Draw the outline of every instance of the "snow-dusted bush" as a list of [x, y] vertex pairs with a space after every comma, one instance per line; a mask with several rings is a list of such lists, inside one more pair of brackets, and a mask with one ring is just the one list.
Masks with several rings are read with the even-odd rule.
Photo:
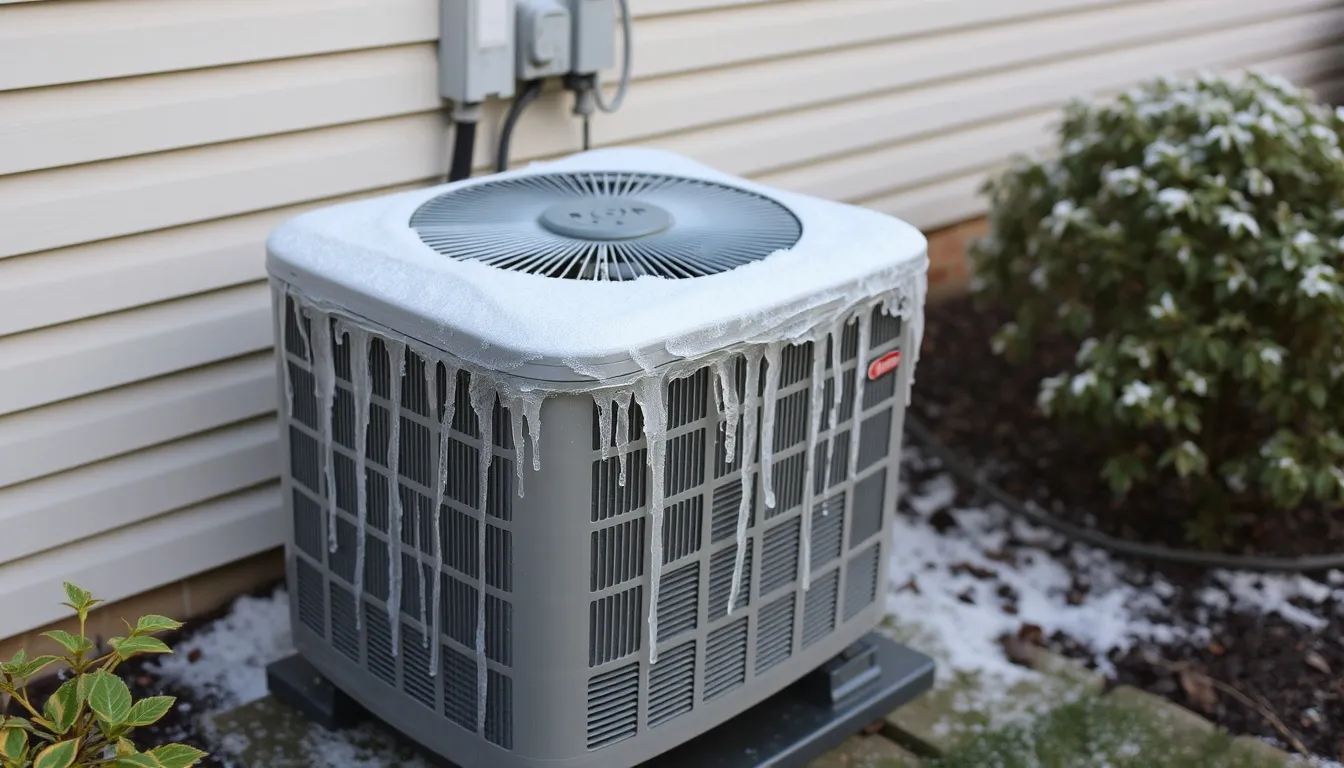
[[1344, 246], [1344, 115], [1276, 77], [1250, 75], [1151, 81], [1108, 103], [1072, 103], [1063, 114], [1058, 150], [1047, 159], [1023, 159], [985, 188], [992, 201], [991, 234], [973, 248], [972, 259], [980, 295], [1013, 308], [1016, 317], [993, 339], [996, 351], [1020, 358], [1044, 335], [1062, 332], [1079, 343], [1074, 366], [1041, 382], [1038, 404], [1046, 414], [1106, 432], [1115, 449], [1103, 473], [1118, 494], [1169, 471], [1183, 477], [1198, 513], [1190, 532], [1206, 543], [1225, 529], [1229, 505], [1294, 507], [1310, 497], [1332, 504], [1344, 499], [1344, 296], [1341, 255]]

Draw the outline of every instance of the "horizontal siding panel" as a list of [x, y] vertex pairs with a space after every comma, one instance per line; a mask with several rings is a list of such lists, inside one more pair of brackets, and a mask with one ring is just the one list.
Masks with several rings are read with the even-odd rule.
[[900, 186], [912, 186], [994, 163], [1004, 158], [1005, 150], [1016, 151], [1045, 146], [1049, 142], [1052, 125], [1058, 121], [1058, 114], [1052, 110], [1014, 119], [943, 134], [929, 140], [909, 143], [760, 177], [761, 182], [793, 191], [825, 198], [844, 200], [864, 199], [890, 191], [896, 179]]
[[[446, 162], [445, 117], [439, 112], [9, 177], [0, 181], [0, 222], [7, 235], [0, 245], [0, 256], [9, 256], [300, 202], [309, 199], [408, 182], [441, 174]], [[945, 38], [855, 49], [739, 67], [716, 74], [713, 89], [701, 75], [653, 80], [632, 90], [621, 112], [593, 121], [593, 139], [600, 144], [623, 143], [720, 122], [745, 119], [928, 81], [1028, 63], [1033, 59], [1079, 53], [1150, 39], [1155, 28], [1172, 38], [1206, 27], [1214, 3], [1223, 23], [1248, 22], [1260, 15], [1323, 7], [1329, 0], [1283, 0], [1282, 8], [1269, 12], [1256, 0], [1183, 0], [1045, 20], [1028, 25], [977, 30]], [[520, 124], [516, 141], [526, 156], [551, 155], [577, 149], [580, 131], [559, 93], [540, 102]], [[488, 159], [489, 147], [483, 146], [478, 159]]]
[[7, 414], [265, 349], [272, 344], [273, 329], [269, 313], [269, 290], [265, 284], [255, 284], [0, 339], [0, 415]]
[[[854, 203], [901, 218], [926, 231], [962, 222], [985, 214], [989, 206], [980, 191], [985, 179], [1006, 167], [1002, 161], [975, 171], [970, 171], [917, 186], [866, 198], [850, 199]], [[1323, 77], [1320, 73], [1322, 57], [1318, 54], [1299, 54], [1253, 63], [1260, 69], [1294, 79], [1301, 84], [1321, 92], [1344, 92], [1344, 76]], [[1032, 145], [999, 145], [997, 155], [1003, 159], [1012, 153], [1032, 150]]]
[[112, 602], [279, 547], [285, 539], [278, 484], [274, 484], [212, 501], [24, 559], [0, 564], [0, 637], [13, 636], [67, 617], [69, 611], [60, 605], [63, 581], [71, 581], [92, 590], [98, 598]]
[[369, 196], [406, 190], [406, 185], [363, 191], [356, 195], [323, 200], [226, 219], [80, 245], [53, 251], [0, 260], [0, 337], [26, 331], [260, 280], [265, 276], [265, 240], [270, 231], [288, 218], [313, 208]]
[[0, 418], [0, 488], [41, 477], [274, 412], [276, 405], [275, 362], [269, 351], [30, 410]]
[[[621, 111], [592, 123], [593, 140], [603, 144], [629, 142], [654, 128], [662, 135], [731, 120], [747, 119], [912, 86], [941, 79], [962, 78], [1055, 59], [1206, 32], [1211, 27], [1227, 27], [1277, 19], [1289, 14], [1333, 7], [1333, 0], [1282, 0], [1268, 7], [1262, 0], [1171, 0], [1167, 2], [1132, 4], [1117, 9], [1046, 19], [1028, 24], [985, 27], [944, 37], [926, 38], [743, 66], [714, 75], [713, 88], [697, 77], [680, 77], [631, 90]], [[1052, 62], [1057, 67], [1069, 66], [1064, 62]]]
[[1299, 51], [1313, 68], [1304, 73], [1314, 76], [1337, 61], [1338, 49], [1308, 50], [1337, 37], [1338, 12], [1331, 11], [1309, 13], [1276, 21], [1193, 36], [1057, 62], [1052, 62], [974, 78], [926, 86], [777, 116], [690, 131], [638, 143], [679, 151], [733, 172], [753, 175], [967, 125], [1025, 112], [1060, 106], [1073, 96], [1126, 87], [1138, 80], [1165, 72], [1211, 66], [1241, 65], [1286, 51]]
[[0, 541], [0, 563], [18, 559], [145, 520], [276, 478], [278, 434], [274, 417], [259, 420], [123, 456], [59, 475], [0, 490], [0, 523], [6, 534]]
[[133, 0], [50, 0], [0, 10], [0, 91], [316, 54], [435, 40], [438, 35], [438, 0]]
[[[436, 45], [425, 44], [97, 82], [0, 94], [0, 175], [439, 109]], [[938, 32], [969, 25], [1002, 22], [1035, 14], [1113, 4], [1116, 0], [1032, 0], [1009, 4], [986, 4], [977, 0], [806, 0], [767, 6], [749, 6], [718, 13], [641, 22], [637, 30], [636, 77], [662, 76]]]
[[0, 175], [346, 123], [437, 109], [443, 104], [438, 92], [436, 46], [425, 44], [65, 86], [0, 93]]
[[986, 211], [986, 203], [978, 192], [985, 178], [1001, 166], [996, 166], [942, 180], [923, 186], [860, 202], [863, 206], [898, 217], [925, 231], [944, 227], [981, 216]]

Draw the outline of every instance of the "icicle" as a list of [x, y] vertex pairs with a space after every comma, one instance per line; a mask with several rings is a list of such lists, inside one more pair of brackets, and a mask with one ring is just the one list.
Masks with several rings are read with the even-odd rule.
[[546, 394], [538, 392], [532, 392], [522, 395], [523, 412], [527, 422], [527, 430], [531, 440], [532, 452], [532, 466], [534, 472], [540, 472], [540, 456], [539, 445], [541, 426], [541, 408]]
[[322, 454], [327, 494], [328, 516], [328, 550], [333, 553], [337, 551], [336, 525], [337, 521], [337, 499], [335, 478], [332, 419], [335, 400], [335, 365], [330, 318], [325, 314], [314, 312], [311, 344], [312, 364], [319, 405], [318, 424], [322, 442]]
[[750, 470], [755, 452], [757, 415], [761, 353], [760, 348], [751, 348], [746, 351], [746, 387], [743, 418], [743, 459], [741, 463], [741, 496], [738, 513], [736, 533], [736, 554], [727, 611], [731, 615], [734, 611], [741, 587], [746, 549], [746, 534], [752, 501], [752, 474]]
[[[282, 378], [286, 401], [285, 406], [286, 422], [292, 422], [293, 416], [294, 393], [289, 361], [286, 337], [286, 321], [290, 315], [288, 291], [277, 286], [272, 291], [275, 306], [274, 313], [275, 317], [274, 340], [275, 349], [281, 370], [279, 374]], [[295, 307], [297, 313], [297, 301]]]
[[[425, 527], [417, 518], [415, 527], [417, 543], [416, 556], [420, 587], [419, 592], [421, 600], [420, 620], [422, 628], [423, 647], [428, 649], [430, 641], [430, 628], [427, 620], [429, 600], [427, 578], [422, 558], [425, 551]], [[424, 350], [416, 350], [424, 364], [427, 410], [431, 419], [437, 418], [437, 364], [433, 357]], [[437, 526], [431, 534], [437, 540]]]
[[615, 446], [619, 463], [618, 486], [625, 487], [627, 474], [627, 463], [630, 427], [629, 422], [631, 399], [631, 391], [619, 391], [614, 397], [617, 409], [615, 422], [616, 432]]
[[[450, 431], [455, 414], [457, 370], [445, 364], [446, 395], [443, 414], [438, 423], [438, 452], [435, 497], [433, 513], [433, 535], [435, 542], [435, 563], [432, 600], [434, 613], [433, 641], [430, 653], [430, 676], [435, 676], [438, 668], [438, 654], [441, 643], [439, 639], [442, 622], [441, 588], [444, 559], [441, 523], [441, 512], [445, 496], [450, 448]], [[437, 407], [437, 384], [430, 394], [432, 408]]]
[[472, 407], [478, 418], [481, 441], [478, 466], [479, 500], [480, 520], [478, 526], [478, 568], [480, 583], [477, 592], [478, 598], [475, 646], [478, 668], [477, 684], [478, 688], [477, 729], [479, 734], [484, 735], [488, 685], [488, 674], [485, 631], [486, 615], [486, 539], [489, 480], [489, 471], [493, 456], [493, 410], [496, 393], [481, 376], [473, 374], [470, 385], [470, 399]]
[[[821, 412], [824, 402], [824, 346], [814, 339], [811, 372], [808, 436], [805, 453], [804, 490], [804, 504], [802, 515], [800, 546], [800, 582], [805, 591], [810, 587], [811, 533], [816, 482], [815, 469], [817, 462], [817, 446], [821, 420]], [[823, 477], [823, 498], [828, 478]]]
[[906, 398], [905, 405], [910, 406], [915, 380], [915, 369], [919, 361], [924, 333], [924, 308], [927, 298], [927, 285], [928, 279], [927, 272], [921, 270], [914, 279], [914, 293], [913, 306], [909, 307], [906, 313], [910, 324], [908, 366]]
[[724, 394], [718, 376], [718, 362], [713, 365], [715, 375], [713, 380], [710, 384], [710, 388], [713, 394], [715, 406], [715, 411], [719, 419], [724, 419], [725, 413]]
[[779, 341], [768, 344], [765, 351], [766, 370], [761, 375], [766, 376], [761, 431], [761, 480], [764, 491], [765, 506], [770, 509], [774, 509], [776, 501], [773, 479], [773, 470], [774, 430], [777, 407], [776, 401], [780, 376], [780, 358], [783, 344]]
[[[838, 438], [838, 423], [843, 392], [843, 380], [841, 360], [841, 350], [846, 320], [842, 317], [835, 324], [830, 333], [830, 355], [832, 382], [832, 401], [828, 416], [828, 428], [830, 435], [828, 439], [824, 468], [827, 484], [833, 475], [834, 446]], [[829, 506], [823, 506], [823, 516], [829, 515]]]
[[738, 423], [740, 416], [740, 406], [736, 384], [735, 366], [736, 356], [718, 361], [713, 365], [723, 400], [723, 412], [725, 417], [724, 440], [725, 462], [730, 465], [733, 463], [735, 452]]
[[524, 425], [524, 416], [521, 398], [515, 397], [509, 399], [508, 407], [510, 418], [512, 438], [515, 449], [515, 465], [517, 485], [517, 493], [519, 498], [524, 498], [524, 474], [526, 451], [523, 431]]
[[[366, 554], [366, 536], [368, 516], [367, 477], [367, 435], [373, 389], [369, 363], [368, 332], [354, 327], [351, 332], [350, 350], [352, 367], [351, 380], [355, 403], [356, 498], [357, 518], [355, 580], [355, 604], [360, 606], [364, 587], [364, 569]], [[356, 610], [356, 629], [362, 629], [362, 611]]]
[[855, 389], [853, 415], [850, 437], [850, 447], [848, 459], [847, 477], [856, 476], [858, 465], [863, 401], [867, 376], [869, 341], [872, 313], [872, 307], [868, 307], [861, 312], [858, 319], [859, 339], [855, 372]]
[[648, 617], [650, 664], [656, 664], [658, 659], [657, 641], [658, 635], [658, 607], [663, 561], [663, 515], [664, 509], [666, 433], [667, 413], [665, 397], [665, 380], [651, 376], [640, 379], [637, 385], [636, 399], [643, 412], [643, 431], [646, 439], [647, 457], [650, 473], [649, 506], [650, 528], [650, 591]]
[[390, 521], [388, 533], [389, 553], [389, 590], [387, 610], [391, 631], [391, 654], [394, 658], [398, 655], [400, 622], [399, 617], [402, 589], [401, 531], [403, 511], [400, 496], [400, 475], [399, 470], [401, 406], [401, 384], [405, 369], [405, 342], [389, 341], [385, 343], [391, 358], [389, 398], [390, 404], [390, 432], [387, 452], [388, 468], [390, 473], [389, 498]]
[[609, 394], [603, 393], [594, 397], [598, 408], [598, 420], [600, 436], [600, 455], [603, 460], [610, 458], [611, 454], [612, 428], [612, 415], [611, 411], [612, 403]]

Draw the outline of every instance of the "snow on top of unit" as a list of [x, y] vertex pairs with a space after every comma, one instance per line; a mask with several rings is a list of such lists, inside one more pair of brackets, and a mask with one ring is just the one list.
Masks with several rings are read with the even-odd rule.
[[443, 256], [424, 244], [408, 224], [414, 210], [447, 188], [440, 186], [349, 203], [305, 213], [281, 225], [268, 239], [270, 273], [316, 301], [338, 307], [487, 368], [512, 371], [530, 363], [562, 367], [600, 379], [597, 370], [635, 358], [642, 368], [680, 358], [693, 358], [735, 343], [794, 338], [812, 329], [820, 319], [864, 299], [900, 288], [926, 271], [926, 240], [914, 226], [878, 212], [760, 186], [666, 151], [622, 148], [593, 151], [459, 184], [475, 184], [515, 176], [568, 171], [617, 171], [658, 173], [716, 181], [765, 195], [788, 207], [802, 223], [802, 238], [791, 248], [719, 274], [688, 279], [650, 277], [614, 282], [549, 278]]

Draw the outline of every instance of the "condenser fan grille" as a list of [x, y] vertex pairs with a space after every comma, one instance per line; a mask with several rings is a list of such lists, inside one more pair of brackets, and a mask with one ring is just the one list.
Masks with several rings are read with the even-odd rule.
[[727, 271], [794, 245], [801, 235], [801, 222], [782, 204], [753, 192], [710, 181], [650, 173], [614, 172], [568, 172], [515, 177], [467, 186], [433, 198], [416, 210], [409, 223], [425, 244], [448, 258], [477, 261], [503, 269], [563, 279], [628, 280], [647, 275], [671, 278], [693, 278]]

